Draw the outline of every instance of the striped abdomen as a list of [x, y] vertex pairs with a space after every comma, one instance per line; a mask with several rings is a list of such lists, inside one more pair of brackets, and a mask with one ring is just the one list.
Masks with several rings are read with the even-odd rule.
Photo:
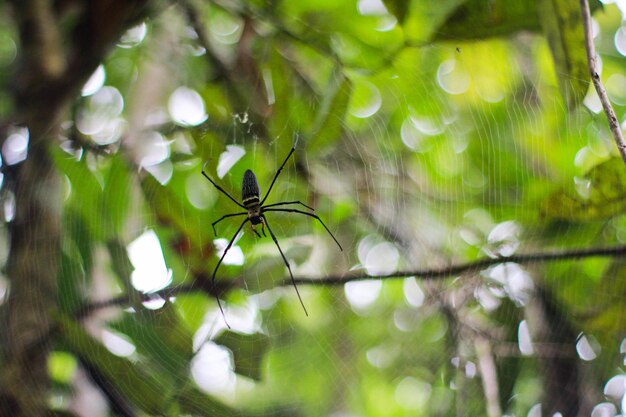
[[256, 177], [254, 173], [250, 170], [246, 170], [243, 177], [242, 186], [242, 203], [246, 208], [250, 208], [256, 206], [260, 204], [260, 191], [258, 182]]

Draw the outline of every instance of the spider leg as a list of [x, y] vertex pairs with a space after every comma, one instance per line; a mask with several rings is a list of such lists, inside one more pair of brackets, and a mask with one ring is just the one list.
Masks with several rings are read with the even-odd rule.
[[299, 204], [305, 207], [310, 210], [315, 211], [315, 209], [299, 201], [290, 201], [288, 202], [283, 202], [275, 203], [268, 205], [264, 206], [264, 208], [268, 208], [273, 207], [287, 205]]
[[243, 215], [247, 215], [247, 213], [235, 213], [233, 214], [228, 214], [223, 216], [219, 219], [212, 223], [213, 231], [214, 229], [214, 234], [217, 235], [215, 226], [220, 222], [225, 219], [231, 217], [239, 216]]
[[295, 144], [296, 146], [295, 142], [289, 153], [278, 170], [277, 171], [268, 189], [268, 190], [260, 204], [262, 206], [268, 197], [277, 178], [282, 171], [285, 165], [295, 150]]
[[252, 223], [250, 223], [250, 227], [253, 233], [254, 232], [258, 238], [261, 238], [261, 236], [258, 231], [257, 231]]
[[[219, 268], [227, 253], [232, 246], [237, 236], [245, 224], [245, 223], [249, 221], [249, 218], [246, 218], [240, 225], [225, 249], [216, 266], [213, 272], [211, 281], [213, 287], [215, 286], [216, 274]], [[230, 330], [230, 326], [226, 320], [225, 314], [222, 306], [218, 296], [216, 295], [217, 302], [225, 323]]]
[[211, 179], [205, 172], [204, 168], [207, 164], [205, 163], [202, 169], [202, 175], [207, 179], [208, 179], [213, 186], [225, 195], [236, 204], [240, 207], [244, 209], [246, 209], [246, 207], [239, 202], [234, 198], [226, 191]]
[[306, 212], [301, 210], [293, 209], [271, 208], [263, 211], [272, 212], [281, 212], [294, 213], [298, 213], [312, 217], [318, 220], [325, 229], [333, 239], [340, 249], [342, 251], [343, 251], [342, 247], [338, 241], [332, 233], [320, 218], [320, 217], [313, 213]]
[[262, 215], [264, 222], [267, 227], [269, 232], [272, 239], [276, 245], [283, 260], [288, 269], [291, 279], [293, 285], [295, 289], [297, 295], [302, 306], [306, 316], [308, 316], [308, 313], [299, 292], [292, 273], [291, 268], [278, 242], [276, 237], [273, 232], [268, 223], [266, 217]]

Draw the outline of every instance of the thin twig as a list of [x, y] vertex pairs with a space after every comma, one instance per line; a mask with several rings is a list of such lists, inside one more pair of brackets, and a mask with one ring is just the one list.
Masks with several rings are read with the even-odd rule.
[[224, 77], [233, 82], [230, 76], [232, 71], [213, 53], [213, 49], [206, 29], [202, 21], [201, 14], [200, 12], [193, 3], [193, 0], [179, 0], [178, 2], [184, 11], [189, 22], [196, 34], [198, 38], [197, 40], [200, 46], [205, 49], [205, 55], [208, 59], [209, 64], [215, 67], [218, 77]]
[[582, 20], [585, 37], [585, 43], [589, 70], [596, 91], [599, 97], [608, 120], [610, 129], [614, 138], [617, 147], [625, 164], [626, 162], [626, 142], [621, 131], [620, 125], [615, 113], [611, 105], [607, 94], [600, 77], [597, 63], [595, 47], [593, 41], [593, 37], [591, 23], [591, 18], [588, 0], [580, 0], [580, 5], [582, 16]]
[[[413, 277], [430, 280], [447, 278], [464, 274], [477, 272], [491, 266], [504, 263], [514, 263], [523, 264], [569, 260], [593, 257], [612, 257], [626, 255], [626, 246], [618, 246], [610, 248], [591, 248], [566, 250], [542, 253], [519, 254], [507, 257], [491, 258], [482, 259], [477, 261], [437, 268], [417, 270], [402, 271], [381, 275], [371, 275], [366, 272], [351, 274], [326, 276], [318, 279], [303, 277], [295, 277], [296, 284], [319, 285], [341, 285], [347, 282], [363, 280], [380, 280]], [[286, 285], [292, 282], [284, 279], [280, 285]]]
[[[397, 279], [409, 277], [414, 277], [424, 279], [442, 279], [469, 273], [474, 273], [494, 265], [511, 262], [521, 264], [573, 260], [595, 257], [616, 257], [626, 255], [626, 245], [607, 248], [592, 248], [565, 250], [543, 253], [535, 253], [515, 255], [507, 257], [482, 259], [477, 261], [440, 268], [406, 271], [401, 271], [384, 275], [370, 275], [365, 272], [353, 274], [339, 275], [331, 275], [321, 278], [303, 277], [294, 276], [294, 281], [298, 284], [331, 286], [344, 284], [352, 281]], [[170, 287], [148, 294], [143, 294], [142, 302], [157, 299], [167, 299], [182, 294], [196, 292], [221, 293], [237, 286], [242, 286], [245, 279], [239, 279], [228, 284], [219, 284], [219, 288], [210, 288], [210, 284], [195, 283]], [[110, 299], [86, 304], [77, 310], [74, 315], [77, 318], [83, 318], [94, 311], [105, 308], [129, 304], [129, 299], [126, 295]], [[290, 277], [277, 282], [277, 286], [288, 286], [293, 285]]]
[[496, 364], [493, 356], [490, 342], [486, 339], [481, 337], [477, 337], [474, 342], [476, 352], [478, 359], [484, 394], [486, 402], [487, 414], [490, 417], [498, 417], [502, 415], [499, 399], [499, 389]]

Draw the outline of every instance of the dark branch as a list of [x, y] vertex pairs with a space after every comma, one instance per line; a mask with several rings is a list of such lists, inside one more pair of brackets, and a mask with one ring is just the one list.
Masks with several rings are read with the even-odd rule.
[[[478, 272], [488, 267], [504, 263], [513, 263], [524, 264], [570, 260], [594, 257], [614, 257], [626, 254], [626, 245], [609, 248], [591, 248], [566, 250], [543, 253], [535, 253], [515, 255], [507, 257], [489, 258], [461, 264], [438, 268], [404, 271], [400, 271], [390, 274], [373, 276], [364, 272], [351, 274], [328, 276], [317, 279], [299, 277], [295, 278], [296, 283], [314, 285], [340, 285], [352, 281], [375, 279], [381, 280], [413, 277], [430, 280], [438, 279]], [[281, 285], [290, 285], [290, 280], [282, 280]]]
[[[596, 257], [614, 257], [626, 255], [626, 245], [607, 248], [590, 248], [565, 250], [542, 253], [535, 253], [515, 255], [507, 257], [483, 259], [471, 262], [439, 268], [405, 271], [399, 271], [391, 274], [375, 276], [364, 273], [337, 275], [331, 275], [319, 278], [294, 276], [294, 283], [290, 277], [282, 280], [278, 285], [285, 286], [296, 284], [321, 285], [329, 286], [336, 285], [342, 285], [348, 282], [363, 280], [381, 280], [414, 277], [424, 279], [444, 279], [449, 277], [478, 272], [490, 266], [509, 262], [521, 264], [575, 260]], [[199, 285], [202, 281], [196, 280], [195, 284], [181, 285], [170, 287], [148, 294], [142, 294], [142, 301], [148, 301], [161, 298], [166, 299], [177, 295], [202, 291], [212, 295], [220, 294], [233, 288], [243, 285], [244, 278], [228, 281], [221, 280], [216, 282], [216, 288], [213, 288], [210, 282], [206, 280], [206, 285]], [[75, 313], [75, 317], [82, 318], [99, 309], [117, 306], [127, 305], [130, 301], [129, 296], [121, 296], [107, 300], [85, 304]]]

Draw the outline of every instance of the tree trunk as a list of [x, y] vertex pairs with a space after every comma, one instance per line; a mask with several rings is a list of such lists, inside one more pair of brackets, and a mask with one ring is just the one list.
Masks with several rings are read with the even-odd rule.
[[67, 23], [64, 8], [49, 0], [13, 0], [12, 6], [20, 37], [19, 58], [13, 70], [15, 75], [10, 86], [14, 105], [12, 119], [0, 126], [0, 136], [4, 138], [11, 126], [27, 126], [30, 135], [27, 158], [24, 162], [8, 167], [4, 186], [15, 194], [15, 215], [10, 225], [10, 248], [6, 271], [9, 279], [9, 296], [3, 311], [2, 322], [6, 329], [2, 346], [3, 368], [0, 374], [0, 417], [35, 417], [48, 415], [49, 382], [47, 360], [53, 342], [49, 337], [57, 304], [57, 275], [61, 233], [61, 208], [60, 179], [48, 150], [55, 145], [55, 138], [61, 118], [81, 87], [105, 57], [110, 48], [126, 30], [147, 16], [149, 0], [97, 0], [72, 2], [71, 10], [73, 26]]
[[60, 236], [60, 217], [59, 178], [53, 166], [47, 147], [42, 143], [30, 148], [27, 160], [14, 170], [15, 216], [10, 226], [11, 237], [7, 273], [10, 281], [9, 294], [4, 319], [7, 330], [6, 360], [0, 384], [0, 416], [46, 416], [48, 385], [47, 358], [50, 346], [47, 338], [52, 322], [51, 315], [56, 308], [58, 259]]

